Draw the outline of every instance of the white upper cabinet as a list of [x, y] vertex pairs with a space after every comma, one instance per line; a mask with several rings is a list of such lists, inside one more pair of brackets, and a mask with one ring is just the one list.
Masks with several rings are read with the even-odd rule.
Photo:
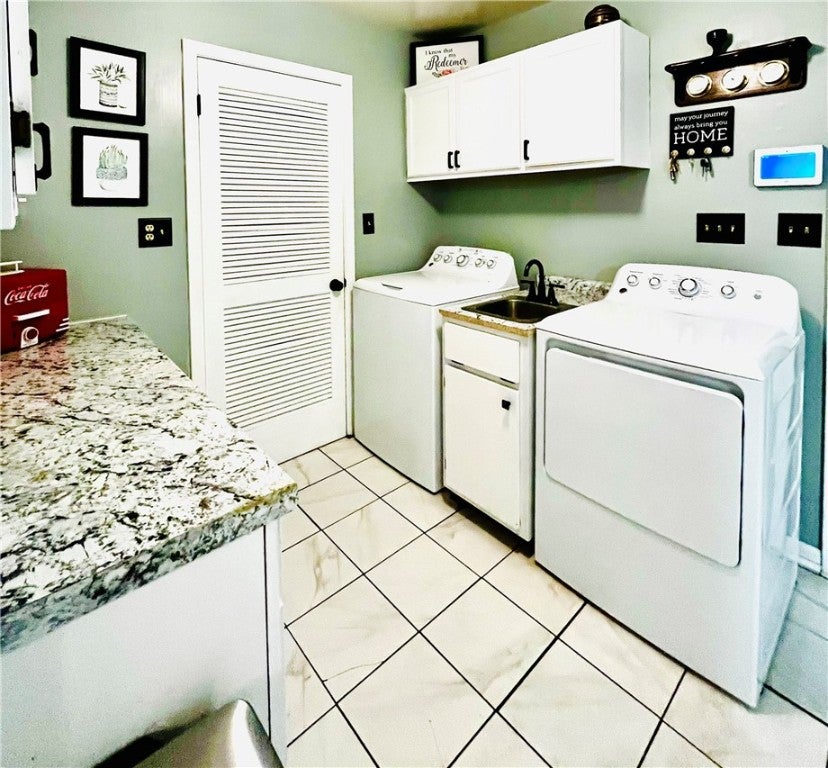
[[487, 171], [516, 170], [520, 167], [519, 143], [520, 139], [519, 104], [519, 64], [516, 56], [510, 56], [465, 70], [452, 76], [455, 94], [455, 148], [458, 153], [455, 158], [455, 170], [457, 174]]
[[408, 175], [413, 178], [448, 176], [519, 168], [519, 67], [516, 57], [506, 57], [455, 74], [425, 85], [409, 88], [406, 92]]
[[433, 83], [406, 90], [407, 145], [408, 173], [409, 177], [432, 177], [447, 173], [453, 166], [453, 85], [450, 78], [445, 77]]
[[650, 164], [649, 129], [649, 42], [646, 36], [619, 21], [580, 32], [454, 74], [437, 83], [407, 88], [408, 178], [414, 180], [521, 173], [578, 168], [621, 166], [648, 168]]

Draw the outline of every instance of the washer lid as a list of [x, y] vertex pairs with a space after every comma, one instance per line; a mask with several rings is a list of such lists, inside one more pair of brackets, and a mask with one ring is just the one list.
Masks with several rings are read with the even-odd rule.
[[517, 287], [518, 286], [496, 286], [485, 281], [460, 278], [456, 276], [418, 270], [410, 272], [362, 278], [354, 283], [355, 288], [370, 292], [394, 297], [404, 301], [430, 306], [437, 306], [461, 301]]
[[755, 380], [764, 380], [778, 361], [795, 345], [797, 339], [772, 326], [740, 320], [695, 316], [603, 300], [552, 316], [540, 322], [536, 327], [557, 337], [590, 343], [615, 350], [628, 352], [664, 361]]

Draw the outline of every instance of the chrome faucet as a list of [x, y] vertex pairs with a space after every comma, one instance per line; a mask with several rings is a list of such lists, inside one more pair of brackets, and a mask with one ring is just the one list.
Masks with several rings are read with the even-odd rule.
[[532, 267], [535, 266], [539, 269], [536, 280], [520, 280], [521, 284], [527, 284], [529, 289], [528, 300], [538, 301], [544, 303], [547, 301], [546, 278], [544, 268], [541, 262], [536, 259], [532, 259], [526, 265], [523, 272], [523, 277], [528, 277]]

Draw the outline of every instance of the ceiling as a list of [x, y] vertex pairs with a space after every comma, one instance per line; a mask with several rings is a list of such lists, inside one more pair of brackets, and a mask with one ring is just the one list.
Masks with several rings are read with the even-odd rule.
[[406, 31], [416, 35], [426, 35], [431, 32], [453, 30], [457, 31], [468, 30], [502, 20], [537, 6], [545, 4], [545, 0], [348, 0], [334, 0], [339, 9], [361, 17], [371, 24], [388, 29]]

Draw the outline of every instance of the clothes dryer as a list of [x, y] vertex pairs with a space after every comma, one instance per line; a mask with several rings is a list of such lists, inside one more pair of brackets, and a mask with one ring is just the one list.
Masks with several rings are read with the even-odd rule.
[[756, 705], [786, 613], [797, 573], [801, 468], [804, 340], [796, 290], [780, 278], [724, 270], [651, 264], [628, 264], [619, 270], [606, 299], [546, 319], [537, 326], [536, 561], [640, 635], [746, 703]]

